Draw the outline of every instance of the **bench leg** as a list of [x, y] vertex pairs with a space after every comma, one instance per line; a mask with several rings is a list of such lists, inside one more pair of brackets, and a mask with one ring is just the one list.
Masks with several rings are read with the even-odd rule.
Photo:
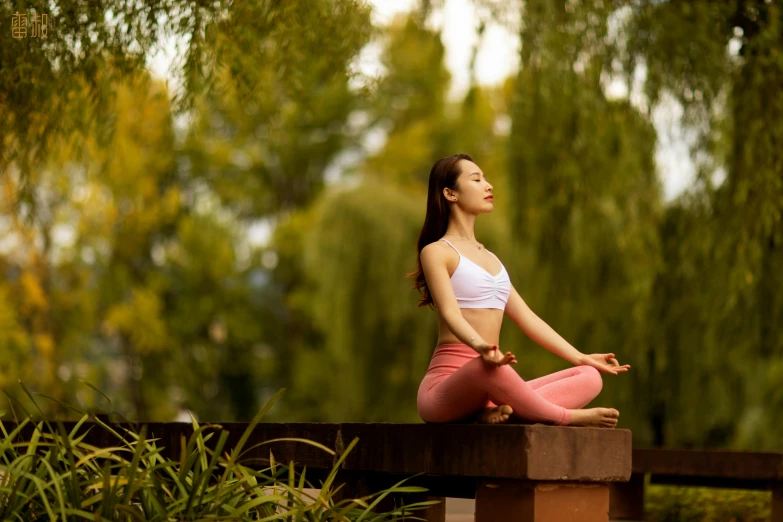
[[609, 498], [608, 485], [601, 483], [548, 482], [516, 481], [512, 480], [482, 480], [477, 483], [476, 494], [475, 522], [563, 522], [567, 521], [592, 522], [608, 522]]
[[644, 494], [645, 474], [633, 473], [628, 482], [609, 483], [610, 497], [609, 518], [612, 520], [628, 520], [641, 521], [645, 519], [644, 508]]
[[772, 494], [771, 517], [771, 522], [783, 522], [783, 484], [777, 484], [772, 487]]

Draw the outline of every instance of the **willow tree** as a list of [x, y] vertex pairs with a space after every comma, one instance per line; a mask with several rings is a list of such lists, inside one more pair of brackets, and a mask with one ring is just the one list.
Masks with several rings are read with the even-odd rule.
[[[11, 304], [25, 320], [22, 324], [29, 336], [27, 350], [34, 356], [25, 358], [18, 376], [35, 388], [57, 398], [73, 398], [72, 376], [82, 377], [101, 387], [107, 377], [91, 370], [77, 371], [88, 361], [111, 354], [133, 367], [138, 353], [160, 351], [166, 344], [168, 336], [157, 312], [160, 303], [145, 277], [154, 267], [149, 256], [156, 233], [170, 225], [179, 208], [179, 192], [172, 182], [171, 130], [165, 89], [144, 76], [131, 85], [115, 85], [117, 96], [110, 106], [118, 129], [109, 145], [101, 146], [98, 138], [81, 140], [74, 136], [58, 138], [48, 154], [32, 164], [35, 168], [27, 179], [18, 174], [3, 176], [4, 236], [20, 242], [24, 247], [6, 254], [7, 261], [21, 277], [10, 276], [8, 283], [18, 288], [21, 299]], [[25, 217], [9, 211], [22, 183], [29, 183], [31, 197], [40, 207]], [[101, 328], [118, 343], [101, 342]], [[129, 390], [140, 390], [132, 379]]]
[[324, 187], [327, 169], [339, 154], [358, 146], [361, 130], [352, 127], [349, 117], [367, 104], [366, 89], [352, 84], [361, 75], [353, 70], [353, 61], [372, 35], [369, 7], [358, 1], [319, 0], [304, 7], [295, 3], [281, 3], [270, 23], [268, 8], [253, 4], [235, 3], [226, 27], [236, 27], [216, 41], [214, 53], [223, 57], [213, 90], [196, 100], [192, 126], [183, 150], [193, 175], [207, 183], [226, 207], [244, 218], [257, 219], [293, 211], [310, 203]]
[[[269, 114], [269, 104], [288, 109], [292, 98], [308, 96], [314, 105], [320, 94], [334, 87], [329, 79], [344, 72], [345, 63], [364, 40], [369, 26], [367, 5], [357, 1], [273, 2], [258, 0], [197, 3], [173, 0], [147, 1], [129, 3], [116, 1], [93, 3], [66, 1], [52, 5], [45, 2], [28, 2], [24, 7], [9, 1], [0, 5], [0, 25], [5, 30], [0, 56], [0, 117], [5, 123], [0, 139], [0, 173], [16, 169], [22, 174], [21, 201], [34, 206], [29, 176], [34, 163], [47, 154], [56, 137], [76, 134], [85, 137], [97, 127], [102, 145], [110, 142], [114, 124], [110, 107], [115, 83], [131, 77], [145, 68], [148, 57], [169, 37], [185, 42], [184, 54], [178, 58], [171, 71], [183, 88], [172, 98], [174, 114], [188, 114], [199, 95], [224, 92], [226, 76], [241, 93], [245, 109]], [[33, 35], [33, 26], [46, 26], [46, 34]], [[25, 30], [11, 37], [12, 22]], [[277, 93], [265, 100], [263, 94], [271, 91]], [[86, 96], [80, 95], [85, 87], [89, 90]]]
[[[259, 265], [237, 259], [239, 227], [205, 204], [196, 184], [176, 168], [169, 97], [165, 86], [142, 73], [132, 82], [114, 84], [116, 96], [110, 106], [116, 124], [111, 141], [103, 146], [98, 139], [60, 139], [28, 178], [33, 196], [41, 205], [29, 221], [10, 211], [0, 222], [4, 238], [20, 247], [3, 250], [0, 261], [5, 276], [0, 291], [7, 298], [0, 305], [4, 332], [0, 339], [0, 347], [7, 356], [0, 368], [0, 383], [5, 387], [19, 378], [33, 389], [75, 405], [109, 407], [77, 380], [82, 378], [106, 392], [114, 401], [114, 407], [133, 418], [171, 420], [184, 405], [200, 417], [248, 419], [255, 412], [267, 361], [255, 356], [254, 345], [261, 336], [260, 311], [247, 278]], [[0, 201], [6, 209], [19, 191], [19, 176], [4, 176]]]
[[[655, 275], [661, 266], [657, 227], [660, 217], [661, 199], [654, 161], [655, 132], [652, 125], [626, 99], [607, 100], [602, 77], [616, 50], [607, 32], [612, 8], [601, 2], [558, 2], [550, 0], [531, 0], [524, 3], [520, 73], [517, 77], [512, 112], [513, 123], [509, 144], [510, 191], [514, 199], [511, 234], [519, 240], [519, 248], [530, 253], [522, 270], [519, 291], [537, 313], [583, 353], [614, 352], [621, 361], [632, 364], [633, 370], [615, 381], [608, 377], [599, 402], [619, 407], [626, 426], [635, 430], [635, 441], [649, 438], [645, 404], [639, 400], [649, 374], [646, 356], [653, 347], [648, 336], [653, 327], [647, 319]], [[535, 357], [533, 365], [539, 374], [561, 368], [563, 362], [548, 356]]]
[[286, 299], [292, 317], [288, 324], [305, 324], [310, 335], [297, 335], [289, 326], [284, 339], [285, 356], [293, 362], [286, 396], [287, 418], [328, 421], [416, 421], [415, 401], [418, 384], [426, 369], [437, 329], [432, 316], [427, 320], [416, 307], [417, 297], [404, 275], [415, 261], [415, 242], [423, 217], [423, 205], [392, 184], [373, 183], [346, 190], [333, 190], [324, 194], [312, 208], [295, 216], [276, 230], [274, 244], [282, 252], [282, 259], [295, 265], [300, 278]]
[[[226, 3], [217, 2], [200, 5], [173, 0], [164, 2], [144, 1], [134, 3], [120, 2], [83, 3], [79, 1], [18, 3], [6, 1], [0, 5], [0, 25], [3, 29], [3, 44], [0, 48], [0, 117], [5, 123], [0, 140], [0, 173], [13, 168], [21, 172], [23, 183], [20, 194], [28, 205], [33, 203], [30, 173], [36, 163], [50, 151], [60, 137], [68, 137], [75, 132], [84, 138], [97, 123], [100, 130], [98, 134], [104, 144], [110, 140], [112, 122], [110, 104], [113, 94], [111, 87], [115, 81], [131, 77], [146, 67], [146, 59], [165, 34], [187, 38], [185, 65], [180, 75], [187, 87], [180, 101], [184, 108], [191, 96], [209, 83], [209, 71], [205, 69], [204, 45], [214, 38], [219, 15], [226, 7]], [[94, 115], [94, 120], [83, 118], [85, 114]], [[86, 105], [95, 111], [83, 111]], [[88, 96], [81, 96], [86, 86]], [[12, 35], [12, 25], [18, 28]]]
[[772, 414], [783, 405], [779, 391], [783, 365], [783, 341], [778, 331], [783, 317], [783, 299], [780, 295], [783, 230], [783, 147], [779, 146], [783, 138], [783, 64], [779, 58], [783, 47], [783, 8], [776, 2], [738, 0], [717, 2], [633, 2], [627, 32], [629, 36], [626, 71], [638, 64], [646, 65], [645, 93], [652, 104], [669, 94], [684, 107], [682, 123], [696, 136], [691, 154], [697, 167], [698, 182], [692, 193], [671, 209], [671, 234], [670, 265], [661, 284], [670, 290], [659, 295], [658, 309], [667, 309], [671, 302], [692, 302], [692, 316], [665, 315], [667, 336], [660, 338], [660, 356], [656, 363], [662, 378], [674, 373], [675, 377], [669, 381], [673, 396], [659, 406], [659, 441], [671, 444], [754, 447], [776, 447], [782, 420]]
[[274, 279], [284, 293], [288, 312], [275, 343], [281, 346], [280, 358], [287, 360], [285, 378], [290, 388], [284, 401], [289, 407], [287, 418], [317, 420], [416, 420], [415, 393], [432, 348], [433, 323], [417, 312], [415, 293], [404, 275], [415, 261], [415, 242], [423, 217], [426, 186], [422, 184], [444, 131], [441, 125], [449, 76], [443, 62], [444, 50], [437, 33], [423, 28], [417, 15], [403, 17], [374, 33], [383, 47], [382, 62], [386, 70], [364, 111], [368, 128], [384, 128], [388, 137], [383, 147], [357, 168], [362, 181], [354, 192], [334, 188], [320, 195], [315, 205], [294, 213], [276, 229], [273, 248], [281, 257]]
[[444, 63], [445, 52], [440, 33], [424, 26], [426, 11], [415, 11], [409, 14], [397, 16], [388, 27], [379, 29], [379, 39], [382, 46], [380, 62], [385, 71], [374, 92], [373, 102], [369, 108], [370, 128], [378, 128], [385, 133], [385, 142], [382, 148], [368, 158], [361, 167], [363, 176], [400, 184], [418, 195], [426, 194], [426, 177], [432, 164], [437, 158], [451, 154], [447, 149], [447, 136], [450, 131], [445, 112], [447, 105], [446, 95], [451, 77]]
[[[385, 143], [364, 161], [358, 169], [364, 182], [372, 183], [376, 180], [392, 183], [407, 191], [424, 205], [430, 168], [437, 159], [462, 151], [470, 154], [482, 167], [501, 193], [505, 192], [507, 180], [505, 143], [507, 138], [503, 130], [498, 130], [498, 121], [508, 117], [511, 88], [508, 82], [496, 87], [482, 87], [475, 83], [475, 56], [479, 46], [474, 47], [474, 58], [471, 62], [471, 84], [463, 99], [449, 101], [450, 75], [445, 66], [445, 52], [440, 33], [424, 26], [430, 9], [424, 1], [420, 8], [407, 15], [400, 15], [380, 33], [384, 45], [380, 61], [386, 72], [378, 83], [369, 112], [371, 129], [380, 128], [385, 134]], [[479, 220], [480, 233], [490, 248], [502, 248], [509, 201], [501, 196], [491, 219]]]

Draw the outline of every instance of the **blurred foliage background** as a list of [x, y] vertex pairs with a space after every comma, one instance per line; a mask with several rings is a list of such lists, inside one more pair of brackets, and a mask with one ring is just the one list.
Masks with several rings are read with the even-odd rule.
[[[418, 295], [404, 275], [415, 267], [415, 243], [424, 218], [427, 176], [434, 160], [458, 152], [470, 153], [495, 185], [497, 208], [477, 221], [477, 236], [505, 262], [515, 286], [533, 310], [582, 352], [613, 352], [633, 370], [606, 383], [594, 405], [617, 406], [637, 445], [779, 449], [783, 401], [783, 11], [779, 3], [762, 0], [675, 1], [613, 0], [472, 0], [489, 18], [520, 10], [518, 73], [493, 87], [478, 85], [471, 59], [471, 85], [464, 97], [451, 102], [441, 34], [428, 22], [445, 1], [423, 1], [388, 25], [372, 25], [371, 6], [359, 0], [90, 3], [66, 1], [0, 4], [0, 352], [0, 387], [16, 396], [16, 380], [62, 401], [103, 408], [106, 402], [79, 381], [91, 382], [115, 400], [117, 408], [140, 420], [174, 420], [190, 410], [201, 420], [246, 420], [281, 386], [288, 390], [269, 420], [418, 422], [414, 399], [437, 339], [437, 312], [416, 306]], [[678, 124], [687, 130], [696, 179], [687, 190], [671, 201], [664, 201], [653, 111], [666, 102], [682, 108]], [[566, 367], [506, 319], [500, 343], [517, 354], [519, 374], [528, 379]], [[146, 69], [145, 59], [165, 33], [186, 38], [177, 68], [182, 87], [176, 94]], [[8, 28], [16, 12], [49, 13], [52, 23], [47, 40], [13, 39]], [[356, 60], [369, 45], [379, 46], [383, 73], [374, 78], [357, 71]], [[625, 95], [607, 94], [610, 81], [626, 84]], [[382, 133], [383, 146], [372, 149], [364, 137]], [[270, 230], [268, 242], [253, 241], [259, 230]], [[70, 413], [51, 402], [50, 413], [65, 417]]]

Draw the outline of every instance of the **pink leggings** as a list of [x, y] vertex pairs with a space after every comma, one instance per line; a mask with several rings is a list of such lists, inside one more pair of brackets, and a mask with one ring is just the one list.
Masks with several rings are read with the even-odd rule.
[[582, 408], [597, 396], [602, 388], [602, 379], [599, 371], [594, 367], [582, 365], [570, 368], [528, 381], [523, 380], [510, 365], [494, 366], [485, 363], [476, 351], [464, 344], [441, 344], [436, 348], [427, 371], [418, 389], [417, 404], [418, 414], [424, 422], [445, 423], [463, 420], [478, 412], [483, 408], [503, 404], [511, 407], [515, 416], [531, 421], [567, 425], [571, 416], [569, 409]]

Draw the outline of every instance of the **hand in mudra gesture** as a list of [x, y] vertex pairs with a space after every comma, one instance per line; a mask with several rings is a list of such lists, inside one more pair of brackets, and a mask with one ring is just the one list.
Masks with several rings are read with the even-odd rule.
[[622, 372], [627, 372], [631, 365], [620, 365], [613, 353], [607, 353], [605, 354], [593, 354], [585, 355], [582, 360], [582, 364], [592, 366], [605, 373], [610, 373], [616, 375]]
[[480, 348], [481, 357], [485, 363], [499, 366], [507, 364], [517, 364], [517, 361], [515, 357], [511, 352], [507, 352], [504, 354], [500, 351], [498, 345], [486, 344]]

